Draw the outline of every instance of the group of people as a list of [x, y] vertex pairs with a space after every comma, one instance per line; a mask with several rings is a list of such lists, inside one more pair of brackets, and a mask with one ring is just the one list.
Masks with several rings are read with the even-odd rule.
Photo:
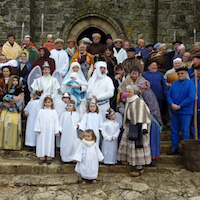
[[22, 146], [22, 131], [21, 118], [27, 117], [25, 143], [28, 151], [36, 151], [36, 155], [39, 159], [39, 164], [45, 163], [50, 164], [55, 156], [55, 147], [59, 148], [62, 164], [77, 162], [75, 170], [82, 175], [83, 185], [89, 181], [95, 184], [98, 173], [98, 166], [100, 161], [107, 165], [114, 165], [119, 161], [124, 165], [136, 166], [131, 172], [131, 176], [139, 176], [144, 172], [143, 165], [154, 165], [154, 161], [160, 157], [160, 135], [163, 125], [171, 125], [172, 148], [168, 155], [174, 155], [179, 153], [179, 131], [182, 131], [182, 140], [194, 138], [194, 103], [197, 99], [197, 109], [198, 131], [200, 127], [200, 99], [196, 97], [200, 89], [200, 43], [195, 43], [193, 53], [187, 52], [181, 41], [174, 41], [174, 49], [168, 49], [165, 43], [150, 44], [145, 47], [145, 42], [142, 38], [138, 40], [138, 48], [131, 47], [130, 43], [119, 38], [113, 39], [109, 33], [106, 37], [106, 44], [101, 44], [101, 37], [100, 33], [94, 33], [91, 40], [85, 37], [80, 40], [78, 45], [76, 40], [72, 38], [67, 41], [68, 48], [63, 50], [64, 40], [59, 38], [54, 41], [52, 35], [47, 35], [47, 40], [42, 47], [36, 48], [29, 35], [25, 36], [24, 43], [18, 45], [13, 34], [8, 35], [8, 41], [3, 45], [0, 57], [0, 68], [1, 72], [0, 83], [0, 149], [20, 150]]

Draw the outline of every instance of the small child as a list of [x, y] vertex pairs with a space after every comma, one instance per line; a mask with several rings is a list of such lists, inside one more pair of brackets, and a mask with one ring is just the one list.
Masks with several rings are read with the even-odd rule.
[[44, 99], [44, 104], [43, 108], [39, 111], [36, 121], [34, 131], [38, 133], [37, 136], [36, 152], [36, 156], [39, 157], [40, 161], [39, 163], [40, 165], [44, 163], [45, 163], [45, 156], [47, 156], [47, 165], [51, 164], [51, 160], [55, 157], [55, 136], [59, 136], [59, 122], [57, 113], [55, 109], [54, 110], [53, 100], [50, 96], [46, 96]]
[[106, 113], [106, 116], [107, 120], [103, 123], [102, 136], [103, 134], [102, 148], [102, 152], [104, 156], [104, 164], [116, 164], [117, 162], [118, 143], [118, 137], [120, 132], [120, 128], [118, 123], [115, 121], [116, 117], [116, 115], [113, 109], [109, 109]]
[[64, 93], [62, 97], [62, 100], [66, 105], [68, 101], [72, 99], [70, 99], [70, 95], [67, 91], [66, 93]]
[[36, 141], [37, 135], [34, 131], [34, 128], [38, 112], [38, 107], [39, 99], [43, 91], [32, 91], [32, 93], [30, 95], [31, 100], [28, 103], [24, 110], [24, 115], [28, 117], [27, 119], [25, 139], [25, 144], [27, 147], [27, 151], [34, 152], [35, 152]]
[[100, 150], [96, 142], [96, 137], [93, 130], [89, 129], [84, 132], [84, 137], [77, 150], [73, 158], [74, 161], [77, 161], [76, 168], [75, 166], [75, 171], [80, 174], [81, 174], [82, 180], [82, 184], [86, 184], [88, 182], [96, 183], [97, 175], [98, 177], [99, 162], [103, 160], [104, 159], [103, 155]]
[[72, 100], [71, 100], [67, 102], [66, 111], [61, 115], [60, 122], [60, 127], [59, 129], [61, 133], [60, 148], [60, 152], [62, 163], [63, 164], [64, 164], [68, 162], [72, 162], [73, 161], [73, 157], [77, 147], [78, 146], [77, 143], [79, 144], [80, 139], [78, 139], [77, 131], [78, 127], [78, 123], [80, 119], [79, 113], [77, 112], [76, 111], [75, 102]]
[[43, 90], [43, 93], [51, 95], [53, 94], [57, 94], [60, 88], [60, 85], [58, 81], [55, 77], [51, 76], [50, 72], [51, 72], [49, 63], [47, 62], [49, 61], [45, 61], [43, 66], [42, 66], [43, 68], [42, 73], [43, 71], [43, 76], [36, 79], [34, 81], [31, 85], [31, 88], [36, 91], [37, 90]]
[[127, 102], [127, 93], [126, 92], [122, 92], [121, 94], [120, 92], [120, 97], [119, 102], [117, 106], [117, 110], [120, 114], [124, 115], [126, 100]]
[[90, 129], [94, 130], [95, 135], [96, 135], [97, 140], [97, 144], [99, 147], [100, 139], [100, 135], [99, 131], [102, 130], [103, 120], [102, 116], [99, 112], [99, 109], [97, 105], [95, 100], [93, 99], [92, 99], [87, 106], [87, 110], [82, 119], [80, 123], [80, 125], [79, 129], [83, 131]]

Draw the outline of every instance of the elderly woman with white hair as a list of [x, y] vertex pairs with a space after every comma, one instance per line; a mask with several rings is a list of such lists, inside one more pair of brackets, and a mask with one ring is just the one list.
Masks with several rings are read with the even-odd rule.
[[167, 54], [166, 55], [166, 51], [167, 47], [165, 43], [161, 43], [158, 47], [157, 49], [157, 53], [155, 53], [151, 54], [151, 58], [150, 56], [145, 64], [145, 71], [147, 71], [148, 67], [150, 62], [155, 61], [157, 62], [158, 66], [158, 71], [164, 73], [169, 69], [171, 68], [170, 64], [170, 60]]
[[118, 155], [118, 160], [127, 165], [135, 166], [135, 169], [129, 174], [135, 177], [140, 175], [144, 172], [143, 165], [147, 165], [151, 163], [151, 154], [149, 141], [149, 137], [151, 121], [150, 111], [148, 107], [144, 101], [138, 97], [139, 90], [137, 86], [133, 85], [129, 85], [126, 87], [127, 97], [128, 95], [124, 116], [124, 130], [121, 141], [119, 146]]

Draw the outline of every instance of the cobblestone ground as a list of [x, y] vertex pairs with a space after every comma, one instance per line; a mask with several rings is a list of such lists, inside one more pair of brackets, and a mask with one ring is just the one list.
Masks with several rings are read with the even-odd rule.
[[108, 200], [152, 200], [200, 200], [200, 173], [187, 171], [184, 169], [162, 170], [158, 171], [153, 169], [136, 178], [130, 177], [128, 173], [101, 173], [96, 184], [81, 185], [81, 178], [76, 174], [70, 174], [62, 175], [58, 174], [50, 175], [0, 175], [0, 200], [48, 200], [101, 200], [99, 199]]

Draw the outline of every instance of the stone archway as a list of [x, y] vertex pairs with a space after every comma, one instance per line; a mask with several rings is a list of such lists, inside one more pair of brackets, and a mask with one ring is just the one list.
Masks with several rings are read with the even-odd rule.
[[61, 37], [66, 39], [66, 41], [70, 38], [74, 38], [77, 40], [80, 34], [87, 29], [93, 27], [99, 29], [106, 34], [111, 34], [112, 38], [114, 39], [118, 37], [123, 37], [123, 32], [122, 34], [121, 28], [118, 24], [114, 22], [109, 19], [102, 16], [85, 16], [81, 18], [78, 18], [80, 19], [73, 21], [75, 22], [71, 24], [70, 27], [64, 27], [64, 28], [61, 34]]

